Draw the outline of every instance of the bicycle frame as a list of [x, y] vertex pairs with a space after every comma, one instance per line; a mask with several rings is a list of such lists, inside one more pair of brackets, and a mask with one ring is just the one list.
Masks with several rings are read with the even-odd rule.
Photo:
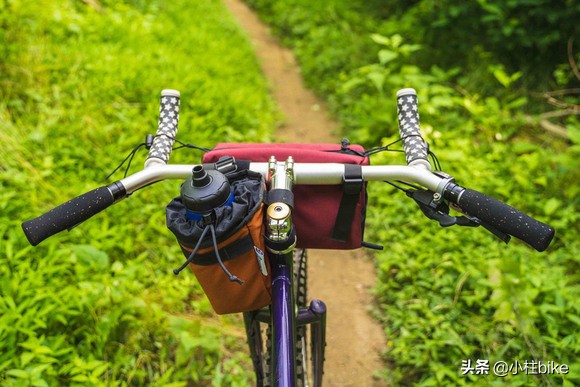
[[293, 386], [296, 382], [294, 377], [296, 373], [294, 361], [296, 359], [295, 330], [298, 326], [311, 325], [311, 358], [313, 381], [313, 385], [319, 387], [322, 383], [326, 328], [326, 306], [322, 300], [312, 300], [308, 308], [298, 308], [297, 313], [294, 297], [293, 267], [291, 255], [283, 256], [270, 254], [270, 260], [272, 271], [272, 296], [273, 302], [271, 307], [257, 311], [244, 313], [244, 319], [250, 347], [250, 354], [256, 370], [261, 368], [261, 360], [255, 350], [254, 345], [261, 347], [263, 343], [259, 331], [255, 333], [252, 329], [254, 321], [266, 324], [272, 324], [273, 330], [271, 339], [273, 347], [273, 357], [271, 378], [273, 386]]
[[[317, 185], [340, 185], [345, 177], [345, 165], [330, 163], [294, 163], [291, 157], [284, 163], [278, 162], [272, 157], [268, 163], [250, 163], [249, 169], [262, 174], [275, 192], [269, 199], [279, 198], [268, 207], [266, 239], [272, 274], [272, 304], [269, 310], [253, 311], [244, 315], [249, 336], [256, 335], [249, 326], [254, 321], [272, 323], [272, 384], [276, 386], [294, 386], [296, 382], [295, 332], [297, 326], [311, 324], [314, 385], [321, 385], [324, 345], [326, 308], [323, 302], [314, 299], [308, 308], [297, 308], [294, 297], [293, 260], [295, 237], [291, 220], [291, 191], [294, 184]], [[420, 206], [425, 215], [445, 226], [456, 224], [474, 226], [481, 225], [507, 243], [511, 235], [517, 237], [539, 251], [544, 251], [553, 239], [555, 230], [548, 225], [536, 220], [506, 204], [479, 192], [456, 185], [452, 177], [442, 172], [430, 170], [427, 145], [420, 136], [416, 93], [414, 89], [402, 89], [397, 94], [399, 128], [408, 166], [361, 166], [363, 181], [401, 181], [417, 184], [425, 188], [407, 192]], [[163, 90], [157, 135], [146, 138], [150, 151], [143, 170], [106, 186], [101, 186], [60, 205], [40, 216], [22, 223], [23, 231], [32, 245], [36, 245], [53, 234], [75, 226], [143, 187], [165, 179], [186, 179], [196, 165], [167, 165], [175, 139], [179, 114], [180, 94], [175, 90]], [[448, 204], [464, 213], [464, 217], [450, 217]], [[276, 211], [278, 205], [286, 215], [271, 214], [270, 208]], [[261, 337], [255, 341], [261, 344]]]
[[[477, 191], [467, 189], [455, 184], [453, 177], [438, 171], [432, 172], [418, 164], [414, 166], [360, 166], [364, 181], [403, 181], [420, 185], [429, 190], [414, 190], [424, 195], [416, 200], [428, 218], [439, 220], [441, 225], [455, 225], [459, 218], [446, 217], [445, 202], [441, 211], [437, 208], [444, 198], [466, 214], [462, 225], [482, 225], [506, 243], [511, 235], [523, 240], [539, 251], [545, 251], [554, 236], [554, 229], [503, 203]], [[272, 322], [273, 332], [273, 369], [272, 376], [274, 385], [285, 386], [295, 386], [296, 357], [294, 351], [296, 326], [311, 324], [316, 336], [313, 347], [314, 369], [321, 371], [315, 376], [321, 375], [322, 350], [318, 350], [324, 336], [325, 308], [323, 303], [312, 303], [309, 309], [296, 310], [293, 294], [292, 252], [294, 247], [294, 234], [288, 233], [287, 238], [271, 236], [284, 230], [271, 226], [267, 237], [277, 242], [278, 246], [266, 243], [270, 256], [274, 276], [272, 284], [273, 301], [270, 313], [257, 313], [258, 321]], [[73, 199], [36, 218], [23, 223], [23, 229], [31, 244], [35, 245], [55, 233], [78, 224], [139, 189], [165, 179], [183, 179], [189, 176], [193, 168], [199, 165], [171, 165], [155, 163], [132, 175], [108, 185], [97, 188]], [[322, 185], [340, 185], [345, 174], [345, 164], [305, 163], [294, 164], [289, 158], [284, 164], [273, 160], [269, 163], [250, 163], [249, 168], [264, 175], [276, 191], [283, 190], [290, 191], [293, 184]], [[429, 196], [429, 205], [425, 203], [425, 194]], [[284, 195], [278, 196], [284, 206]], [[289, 209], [287, 219], [292, 219]]]
[[[273, 386], [296, 386], [296, 356], [295, 352], [296, 328], [296, 306], [294, 292], [293, 267], [293, 254], [296, 243], [296, 238], [292, 224], [291, 207], [284, 202], [270, 203], [267, 211], [266, 244], [270, 256], [272, 275], [272, 300], [271, 313], [272, 335], [272, 353], [273, 359], [271, 375]], [[270, 191], [275, 190], [291, 191], [294, 179], [293, 162], [290, 157], [284, 164], [279, 163], [272, 157], [268, 165], [268, 174], [267, 181], [270, 187]]]
[[[261, 341], [251, 342], [258, 339], [254, 335], [260, 332], [251, 332], [251, 319], [255, 318], [259, 321], [272, 324], [272, 355], [271, 384], [275, 386], [295, 386], [297, 382], [296, 377], [296, 329], [298, 325], [311, 325], [312, 346], [311, 351], [313, 362], [312, 370], [314, 386], [320, 386], [322, 382], [326, 321], [326, 306], [321, 300], [313, 300], [308, 308], [297, 308], [295, 297], [293, 258], [296, 240], [292, 223], [292, 208], [285, 202], [274, 202], [269, 205], [267, 212], [267, 227], [266, 238], [272, 274], [272, 304], [269, 311], [263, 311], [253, 314], [246, 314], [245, 319], [246, 328], [249, 334], [251, 352], [255, 369], [259, 370], [261, 360], [255, 352], [255, 345], [262, 345]], [[294, 181], [293, 161], [290, 157], [284, 164], [277, 163], [273, 157], [268, 164], [268, 179], [271, 191], [276, 190], [290, 192]]]
[[271, 311], [272, 333], [272, 353], [273, 357], [272, 370], [272, 384], [275, 386], [293, 386], [296, 384], [295, 341], [296, 320], [292, 264], [292, 252], [278, 255], [273, 254], [271, 258], [272, 278], [272, 304]]
[[[311, 324], [313, 368], [315, 386], [321, 384], [326, 315], [326, 307], [322, 301], [314, 299], [308, 308], [297, 310], [294, 298], [292, 255], [295, 243], [291, 240], [284, 250], [270, 251], [272, 278], [272, 304], [270, 311], [264, 310], [245, 316], [247, 329], [249, 321], [253, 318], [260, 322], [272, 324], [272, 385], [277, 386], [294, 386], [296, 370], [295, 337], [296, 326]], [[284, 163], [272, 160], [268, 163], [250, 163], [250, 169], [264, 175], [272, 188], [291, 190], [294, 184], [326, 185], [341, 184], [344, 173], [344, 165], [331, 163], [306, 163], [294, 164], [291, 158]], [[364, 181], [402, 180], [422, 185], [440, 194], [451, 179], [446, 176], [439, 176], [421, 167], [401, 166], [361, 166]], [[143, 187], [164, 179], [183, 179], [189, 176], [194, 165], [155, 164], [119, 181], [128, 195]]]

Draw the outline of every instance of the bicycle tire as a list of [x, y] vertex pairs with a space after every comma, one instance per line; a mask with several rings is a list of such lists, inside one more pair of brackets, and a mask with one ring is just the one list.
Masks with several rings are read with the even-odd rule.
[[247, 339], [250, 351], [250, 356], [253, 364], [256, 380], [256, 386], [267, 386], [269, 382], [269, 378], [267, 374], [268, 369], [266, 355], [267, 354], [264, 350], [263, 331], [261, 324], [255, 317], [255, 312], [244, 313], [244, 319], [246, 330]]
[[[307, 326], [304, 325], [296, 328], [296, 363], [297, 387], [305, 387], [309, 385], [308, 374], [308, 351], [310, 347], [307, 335]], [[299, 308], [306, 307], [307, 299], [307, 251], [303, 249], [296, 249], [294, 253], [294, 280], [296, 303]]]

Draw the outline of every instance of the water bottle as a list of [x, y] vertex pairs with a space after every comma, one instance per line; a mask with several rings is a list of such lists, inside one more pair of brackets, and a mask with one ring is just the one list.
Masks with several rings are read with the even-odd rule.
[[187, 178], [181, 187], [181, 194], [182, 202], [187, 209], [186, 214], [187, 218], [191, 220], [197, 220], [212, 221], [213, 210], [225, 205], [232, 206], [234, 198], [229, 182], [225, 175], [216, 170], [205, 170], [202, 165], [198, 165], [193, 168], [191, 177]]

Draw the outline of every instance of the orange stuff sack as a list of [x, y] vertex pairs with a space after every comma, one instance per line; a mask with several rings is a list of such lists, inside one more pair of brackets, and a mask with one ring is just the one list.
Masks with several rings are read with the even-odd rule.
[[[222, 263], [231, 274], [240, 279], [244, 283], [232, 282], [218, 262], [212, 238], [209, 232], [204, 237], [189, 266], [205, 292], [216, 313], [223, 314], [249, 311], [259, 309], [271, 304], [271, 277], [269, 261], [265, 253], [264, 230], [264, 209], [263, 200], [265, 189], [263, 178], [260, 174], [246, 170], [226, 175], [230, 183], [234, 197], [232, 205], [216, 208], [216, 222], [215, 227], [217, 247]], [[179, 197], [168, 204], [166, 211], [168, 228], [175, 234], [185, 256], [189, 258], [203, 233], [204, 226], [201, 220], [188, 219], [185, 207]]]

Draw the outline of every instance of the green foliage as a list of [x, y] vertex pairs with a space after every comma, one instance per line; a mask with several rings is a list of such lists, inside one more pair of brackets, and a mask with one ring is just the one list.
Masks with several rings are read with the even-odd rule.
[[[530, 68], [514, 59], [520, 52], [552, 52], [555, 42], [563, 43], [576, 27], [573, 12], [564, 16], [563, 3], [543, 2], [434, 2], [334, 1], [330, 2], [251, 0], [249, 1], [296, 52], [305, 76], [314, 89], [327, 98], [351, 140], [371, 146], [385, 145], [399, 139], [396, 120], [395, 90], [413, 86], [419, 93], [422, 133], [446, 170], [461, 183], [507, 202], [556, 228], [555, 240], [547, 253], [539, 254], [514, 239], [507, 248], [482, 229], [460, 228], [443, 229], [423, 216], [415, 205], [390, 187], [371, 184], [366, 239], [385, 244], [385, 252], [376, 255], [380, 278], [375, 290], [379, 305], [376, 315], [383, 322], [389, 343], [385, 359], [389, 367], [381, 375], [393, 385], [540, 384], [578, 385], [578, 325], [580, 280], [578, 276], [580, 180], [579, 128], [577, 116], [571, 115], [559, 122], [566, 129], [571, 141], [563, 141], [548, 135], [530, 119], [532, 112], [546, 110], [530, 91], [541, 90], [557, 64], [565, 62], [565, 50], [545, 60], [537, 74], [529, 74]], [[504, 378], [460, 374], [462, 359], [498, 361], [539, 360], [568, 364], [571, 371], [569, 375], [533, 376], [521, 373]], [[373, 156], [372, 164], [404, 163], [400, 153], [386, 153]], [[564, 86], [574, 79], [570, 67], [557, 66], [558, 86]], [[551, 22], [533, 26], [544, 32], [542, 37], [521, 32], [532, 26], [525, 20], [550, 18]], [[501, 60], [508, 49], [496, 50], [490, 41], [500, 42], [511, 35], [509, 61]], [[541, 16], [536, 9], [509, 24], [505, 21], [536, 5], [545, 11]], [[499, 11], [495, 18], [474, 19]], [[327, 63], [324, 73], [312, 68]], [[578, 104], [577, 98], [571, 96], [564, 102]], [[530, 40], [521, 45], [517, 37]], [[499, 24], [507, 28], [492, 31]], [[564, 27], [555, 31], [560, 21]]]
[[[371, 207], [367, 239], [386, 243], [387, 253], [377, 255], [380, 278], [375, 290], [380, 306], [377, 316], [384, 322], [389, 344], [387, 359], [393, 366], [383, 374], [393, 384], [452, 385], [484, 382], [482, 377], [464, 377], [459, 371], [463, 359], [487, 359], [492, 364], [497, 361], [532, 360], [553, 361], [575, 367], [579, 346], [575, 318], [579, 310], [578, 292], [580, 278], [576, 275], [580, 245], [576, 237], [579, 219], [578, 211], [577, 184], [563, 185], [560, 180], [578, 179], [577, 171], [566, 173], [553, 168], [552, 149], [541, 150], [528, 142], [516, 139], [510, 142], [473, 143], [470, 139], [446, 139], [442, 133], [435, 150], [446, 171], [452, 171], [458, 181], [498, 197], [554, 226], [557, 230], [556, 240], [548, 254], [535, 253], [521, 243], [513, 240], [507, 248], [481, 229], [442, 229], [433, 222], [427, 221], [408, 200], [397, 201], [392, 188], [371, 186]], [[561, 384], [565, 379], [575, 385], [577, 373], [543, 379], [522, 374], [508, 377], [511, 385], [527, 385], [540, 382]], [[392, 155], [381, 155], [374, 158], [373, 163], [394, 162]], [[557, 194], [549, 190], [554, 184], [564, 188], [565, 192]], [[484, 380], [489, 384], [500, 383], [501, 379], [490, 377]], [[440, 141], [453, 144], [453, 148], [442, 146]], [[510, 165], [504, 164], [502, 160], [515, 160]], [[436, 149], [453, 149], [447, 153]], [[549, 198], [538, 199], [542, 194]]]
[[300, 64], [306, 83], [315, 90], [325, 95], [331, 95], [341, 84], [337, 77], [341, 72], [359, 67], [366, 64], [375, 57], [372, 40], [360, 41], [361, 34], [368, 36], [367, 31], [375, 31], [376, 22], [364, 16], [365, 1], [330, 1], [313, 2], [305, 0], [274, 1], [270, 0], [249, 0], [245, 2], [256, 8], [262, 18], [267, 22], [275, 27], [275, 31], [282, 41], [292, 47]]
[[[342, 85], [331, 98], [334, 104], [339, 110], [339, 116], [345, 130], [359, 142], [370, 144], [376, 144], [384, 135], [391, 136], [397, 133], [396, 111], [383, 111], [385, 106], [394, 106], [391, 92], [413, 84], [421, 93], [421, 114], [426, 113], [427, 121], [423, 119], [423, 124], [430, 128], [429, 118], [460, 104], [457, 93], [453, 88], [444, 84], [455, 74], [456, 70], [446, 72], [437, 67], [433, 67], [429, 73], [423, 72], [416, 66], [407, 64], [407, 60], [413, 53], [421, 50], [421, 46], [406, 44], [400, 35], [395, 35], [388, 37], [378, 34], [372, 34], [371, 38], [379, 47], [375, 63], [370, 64], [357, 68], [350, 72], [341, 74]], [[446, 115], [447, 123], [451, 123], [449, 115]]]
[[[520, 0], [497, 2], [485, 0], [471, 1], [445, 0], [424, 0], [411, 3], [392, 1], [384, 2], [384, 7], [393, 11], [394, 17], [384, 17], [389, 30], [398, 32], [408, 39], [428, 46], [432, 49], [415, 58], [422, 63], [435, 63], [444, 68], [459, 66], [468, 70], [476, 70], [482, 58], [482, 53], [492, 53], [494, 60], [503, 64], [512, 72], [523, 71], [527, 86], [534, 87], [549, 80], [551, 73], [556, 66], [567, 61], [567, 51], [566, 47], [568, 39], [578, 37], [578, 30], [577, 16], [580, 12], [580, 5], [573, 1]], [[482, 51], [473, 49], [478, 46]]]
[[[216, 318], [192, 273], [185, 272], [176, 277], [170, 270], [182, 263], [183, 254], [165, 227], [164, 206], [178, 193], [180, 181], [161, 183], [138, 193], [69, 232], [56, 235], [33, 249], [26, 241], [19, 224], [103, 183], [103, 179], [146, 134], [156, 132], [160, 91], [167, 87], [181, 90], [182, 102], [179, 139], [208, 147], [219, 141], [265, 141], [278, 118], [248, 41], [221, 5], [213, 1], [26, 1], [0, 1], [0, 237], [0, 384], [4, 386], [91, 385], [246, 385], [251, 382], [251, 369], [238, 317]], [[171, 156], [175, 162], [195, 162], [200, 156], [184, 150]], [[144, 153], [137, 154], [135, 164], [144, 162]]]
[[[185, 273], [175, 278], [168, 270], [181, 262], [181, 253], [165, 228], [163, 205], [177, 193], [179, 182], [162, 183], [138, 193], [67, 234], [60, 234], [34, 249], [26, 244], [19, 223], [102, 183], [102, 177], [156, 125], [159, 89], [176, 87], [183, 95], [179, 138], [209, 147], [218, 141], [264, 141], [277, 118], [247, 43], [220, 5], [212, 1], [48, 1], [0, 1], [0, 183], [0, 383], [4, 385], [189, 385], [248, 385], [250, 367], [239, 332], [228, 318], [216, 319], [195, 280]], [[461, 360], [482, 358], [490, 360], [554, 360], [578, 369], [578, 287], [580, 167], [580, 124], [574, 115], [562, 121], [571, 137], [568, 144], [545, 135], [527, 120], [529, 96], [518, 91], [522, 81], [530, 85], [529, 73], [481, 42], [471, 50], [472, 37], [460, 29], [473, 7], [493, 17], [478, 21], [497, 42], [506, 36], [522, 37], [524, 15], [509, 23], [527, 4], [448, 3], [438, 9], [436, 32], [458, 33], [469, 49], [453, 53], [456, 46], [443, 39], [429, 43], [429, 1], [391, 5], [374, 0], [320, 2], [251, 0], [298, 54], [307, 82], [325, 95], [348, 131], [365, 144], [387, 143], [397, 139], [393, 95], [396, 88], [414, 86], [420, 93], [422, 129], [444, 166], [459, 182], [499, 197], [557, 228], [556, 242], [547, 254], [537, 254], [515, 241], [506, 250], [480, 229], [442, 229], [424, 219], [408, 200], [397, 201], [391, 188], [372, 186], [367, 239], [385, 242], [389, 249], [377, 256], [381, 279], [375, 290], [391, 347], [385, 358], [393, 365], [384, 375], [394, 384], [451, 385], [473, 382], [496, 384], [504, 380], [460, 376]], [[579, 384], [578, 374], [541, 378], [519, 375], [506, 380], [513, 385], [540, 383]], [[575, 79], [561, 66], [553, 70], [559, 87]], [[570, 21], [557, 5], [540, 16]], [[402, 158], [387, 153], [376, 157], [374, 163], [402, 163]], [[536, 45], [551, 48], [555, 34], [549, 33]], [[192, 154], [175, 152], [174, 162], [190, 162]], [[563, 63], [558, 55], [533, 56]], [[537, 29], [539, 34], [555, 25], [550, 21]], [[522, 48], [514, 39], [514, 54]]]

